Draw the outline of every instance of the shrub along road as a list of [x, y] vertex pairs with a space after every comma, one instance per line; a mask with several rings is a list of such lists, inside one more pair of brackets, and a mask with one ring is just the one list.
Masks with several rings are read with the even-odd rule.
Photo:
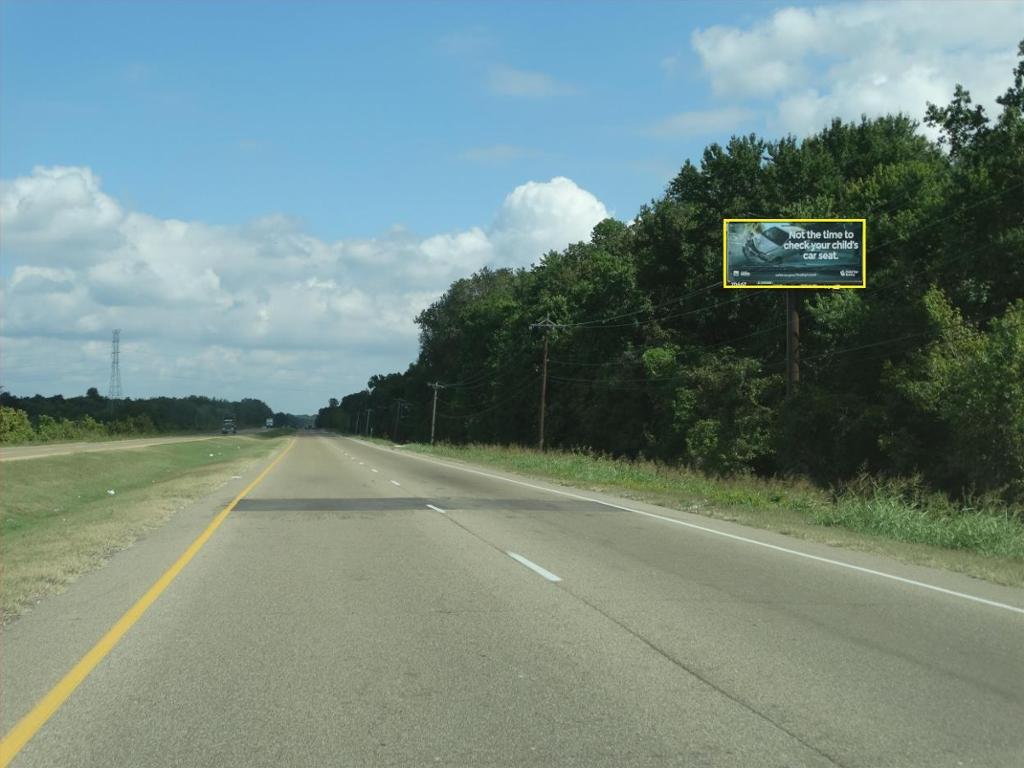
[[14, 765], [573, 765], [1016, 766], [1024, 750], [1023, 591], [590, 492], [581, 492], [336, 437], [304, 435], [228, 514], [218, 513], [254, 474], [173, 518], [166, 526], [6, 629], [2, 721], [7, 734], [164, 572], [213, 519], [219, 526], [174, 579], [86, 662], [55, 698], [4, 741], [8, 750], [27, 740]]

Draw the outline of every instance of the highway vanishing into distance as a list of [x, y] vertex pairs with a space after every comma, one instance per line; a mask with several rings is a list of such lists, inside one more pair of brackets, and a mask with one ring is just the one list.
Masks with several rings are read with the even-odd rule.
[[[1024, 759], [1024, 591], [632, 502], [335, 436], [307, 432], [274, 459], [178, 514], [158, 530], [6, 628], [3, 641], [2, 731], [20, 739], [15, 766], [717, 766], [1021, 766]], [[166, 573], [187, 550], [194, 556], [171, 579]], [[231, 501], [249, 485], [250, 491], [228, 512]]]

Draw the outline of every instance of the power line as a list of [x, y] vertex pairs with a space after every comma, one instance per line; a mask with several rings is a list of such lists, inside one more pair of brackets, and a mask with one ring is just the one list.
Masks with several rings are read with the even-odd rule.
[[674, 298], [661, 303], [629, 312], [589, 321], [584, 321], [576, 323], [558, 324], [558, 328], [580, 328], [599, 324], [615, 320], [633, 316], [647, 312], [654, 312], [658, 309], [671, 305], [679, 304], [688, 299], [721, 284], [721, 281], [718, 280], [683, 296]]
[[467, 413], [459, 414], [454, 414], [441, 412], [437, 416], [450, 420], [467, 420], [487, 413], [507, 404], [517, 398], [526, 390], [528, 386], [533, 385], [539, 378], [539, 374], [531, 374], [525, 379], [521, 380], [519, 385], [513, 389], [511, 393], [506, 397], [481, 409]]

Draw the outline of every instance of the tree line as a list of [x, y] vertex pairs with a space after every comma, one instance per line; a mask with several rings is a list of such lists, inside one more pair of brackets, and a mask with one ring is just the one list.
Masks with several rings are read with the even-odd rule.
[[135, 399], [109, 399], [100, 395], [96, 388], [90, 388], [84, 396], [66, 397], [62, 395], [19, 397], [7, 392], [0, 393], [0, 442], [23, 442], [35, 440], [59, 440], [100, 438], [104, 436], [218, 430], [224, 418], [233, 418], [239, 428], [263, 427], [267, 418], [281, 419], [281, 426], [291, 426], [291, 414], [276, 414], [261, 400], [249, 398], [233, 401], [200, 396]]
[[[546, 445], [682, 463], [716, 474], [802, 475], [826, 484], [865, 474], [915, 477], [954, 495], [988, 494], [1024, 502], [1024, 41], [1012, 80], [992, 117], [959, 85], [947, 106], [928, 105], [925, 122], [940, 134], [934, 142], [920, 133], [918, 123], [902, 114], [850, 122], [837, 119], [808, 139], [734, 136], [724, 145], [710, 144], [696, 163], [687, 160], [661, 196], [644, 205], [629, 224], [610, 219], [596, 225], [589, 240], [546, 254], [530, 269], [484, 269], [455, 283], [419, 316], [420, 354], [405, 372], [374, 375], [364, 390], [333, 400], [317, 414], [318, 426], [403, 439], [429, 440], [437, 382], [436, 436], [444, 442], [537, 443], [542, 338], [532, 326], [550, 317]], [[867, 218], [868, 287], [864, 290], [800, 291], [802, 381], [790, 397], [784, 387], [785, 325], [782, 291], [722, 290], [722, 219], [738, 217]]]

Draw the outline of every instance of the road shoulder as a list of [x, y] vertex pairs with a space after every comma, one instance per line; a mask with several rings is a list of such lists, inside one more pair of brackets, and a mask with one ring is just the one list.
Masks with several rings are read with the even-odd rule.
[[5, 734], [117, 622], [181, 555], [233, 498], [286, 448], [288, 442], [283, 441], [270, 455], [255, 461], [235, 476], [224, 480], [212, 490], [178, 510], [161, 525], [151, 530], [131, 546], [112, 555], [104, 566], [80, 576], [63, 592], [43, 599], [27, 613], [2, 627], [3, 654], [0, 663], [3, 684], [0, 688], [0, 727]]

